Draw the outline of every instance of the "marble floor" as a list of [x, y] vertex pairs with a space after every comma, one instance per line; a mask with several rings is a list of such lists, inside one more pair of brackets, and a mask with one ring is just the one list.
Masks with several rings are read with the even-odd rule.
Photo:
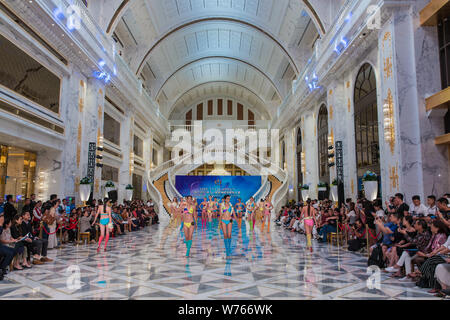
[[419, 288], [410, 282], [401, 282], [381, 272], [379, 288], [368, 289], [367, 258], [360, 254], [351, 253], [335, 246], [314, 242], [314, 252], [310, 253], [305, 247], [305, 237], [297, 233], [292, 233], [272, 224], [270, 232], [261, 232], [259, 227], [252, 233], [244, 222], [240, 230], [235, 222], [233, 226], [232, 259], [225, 259], [223, 239], [216, 220], [212, 226], [199, 227], [195, 232], [190, 258], [186, 258], [182, 234], [179, 229], [166, 223], [148, 227], [141, 231], [114, 238], [108, 243], [109, 251], [96, 254], [96, 245], [66, 245], [49, 253], [54, 262], [36, 266], [31, 269], [9, 273], [0, 284], [0, 299], [193, 299], [371, 299], [438, 299]]

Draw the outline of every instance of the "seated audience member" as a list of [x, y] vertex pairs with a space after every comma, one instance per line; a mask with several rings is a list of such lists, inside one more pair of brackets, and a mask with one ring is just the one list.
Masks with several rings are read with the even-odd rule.
[[90, 208], [92, 207], [88, 207], [83, 211], [82, 215], [79, 220], [80, 228], [80, 232], [83, 233], [89, 232], [90, 241], [94, 243], [96, 242], [95, 239], [96, 231], [95, 226], [92, 226], [92, 219], [95, 215], [95, 211]]
[[321, 238], [320, 242], [326, 242], [328, 234], [332, 232], [336, 232], [337, 228], [337, 225], [340, 221], [340, 216], [339, 209], [334, 210], [332, 209], [328, 209], [328, 212], [329, 216], [325, 219], [325, 223], [318, 233], [320, 238]]
[[[413, 235], [406, 229], [399, 229], [399, 232], [405, 236], [406, 242], [402, 247], [405, 248], [401, 254], [399, 259], [394, 266], [386, 268], [386, 271], [391, 272], [396, 272], [395, 276], [401, 277], [403, 274], [401, 271], [401, 267], [405, 266], [405, 271], [406, 275], [410, 274], [414, 271], [412, 267], [412, 261], [416, 256], [418, 251], [424, 252], [429, 244], [431, 237], [427, 224], [424, 220], [421, 219], [414, 222], [414, 228], [417, 232]], [[408, 279], [408, 277], [405, 277], [400, 280], [404, 281]]]
[[414, 219], [423, 218], [428, 215], [428, 208], [423, 204], [421, 202], [420, 196], [416, 195], [412, 197], [412, 204], [409, 211], [410, 214]]
[[79, 210], [75, 209], [73, 210], [72, 210], [70, 215], [69, 218], [67, 227], [68, 233], [68, 238], [69, 242], [73, 242], [76, 241], [78, 232], [78, 214]]
[[[349, 205], [349, 209], [346, 209], [345, 215], [346, 214], [345, 222], [352, 226], [356, 223], [357, 217], [355, 210], [355, 204], [354, 202], [350, 202]], [[342, 209], [344, 209], [343, 207]]]
[[[0, 267], [0, 281], [4, 279], [4, 277], [7, 273], [7, 269], [11, 263], [13, 259], [16, 254], [16, 251], [12, 248], [4, 243], [2, 240], [3, 226], [5, 221], [3, 212], [0, 212], [0, 260], [1, 258]], [[16, 264], [18, 263], [16, 260]]]
[[53, 261], [53, 260], [47, 257], [48, 240], [41, 239], [33, 234], [33, 226], [31, 221], [31, 217], [29, 212], [24, 212], [22, 215], [22, 236], [30, 235], [30, 241], [31, 239], [33, 258], [33, 264], [39, 265], [40, 264]]
[[436, 212], [438, 209], [436, 203], [436, 197], [433, 195], [431, 195], [427, 197], [427, 212], [426, 217], [430, 219], [431, 219], [431, 216], [436, 216]]
[[450, 216], [450, 211], [448, 207], [448, 202], [447, 198], [443, 198], [445, 197], [438, 199], [437, 204], [438, 209], [436, 212], [436, 218], [443, 222], [447, 227], [448, 229], [450, 226], [450, 220], [449, 222]]
[[366, 231], [365, 226], [360, 219], [357, 219], [354, 225], [350, 226], [350, 235], [351, 239], [348, 242], [348, 250], [351, 251], [357, 251], [365, 247], [367, 242], [365, 235]]
[[409, 206], [405, 203], [403, 202], [404, 198], [403, 194], [399, 193], [397, 193], [394, 198], [395, 210], [397, 214], [399, 219], [402, 219], [404, 215], [409, 215]]
[[441, 264], [446, 262], [444, 255], [449, 253], [450, 251], [448, 247], [450, 243], [448, 240], [448, 230], [446, 226], [439, 220], [435, 220], [432, 224], [431, 230], [434, 235], [434, 241], [432, 238], [431, 248], [431, 252], [427, 254], [424, 254], [425, 260], [419, 268], [421, 276], [419, 280], [416, 285], [423, 288], [432, 288], [431, 293], [436, 293], [438, 290], [436, 286], [435, 271], [437, 265]]
[[3, 225], [3, 231], [0, 237], [0, 242], [5, 245], [12, 247], [15, 251], [15, 257], [16, 257], [13, 268], [15, 270], [23, 270], [22, 266], [26, 268], [32, 268], [27, 262], [25, 252], [25, 247], [23, 241], [18, 241], [21, 239], [16, 239], [12, 237], [11, 232], [12, 220], [6, 218]]
[[403, 252], [403, 250], [410, 247], [410, 245], [407, 241], [402, 230], [405, 231], [408, 236], [413, 237], [418, 233], [414, 227], [414, 220], [412, 216], [404, 216], [400, 222], [397, 230], [394, 234], [394, 242], [393, 240], [394, 245], [389, 249], [386, 255], [389, 261], [388, 266], [392, 268], [399, 259]]
[[[431, 237], [430, 241], [424, 251], [419, 251], [416, 256], [413, 260], [413, 263], [419, 267], [419, 270], [422, 265], [429, 257], [434, 256], [436, 251], [442, 246], [442, 244], [446, 242], [448, 229], [446, 227], [440, 220], [433, 220], [431, 227]], [[419, 272], [413, 272], [409, 277], [416, 278], [421, 273]]]
[[[385, 261], [387, 257], [386, 254], [389, 248], [391, 248], [394, 243], [394, 233], [397, 232], [399, 219], [397, 213], [393, 213], [389, 215], [387, 223], [383, 223], [383, 221], [379, 218], [376, 219], [375, 223], [379, 228], [383, 235], [382, 242], [382, 247], [383, 257]], [[376, 245], [372, 245], [369, 250], [370, 250], [370, 256]]]
[[[30, 262], [31, 258], [32, 250], [32, 241], [29, 237], [29, 235], [24, 234], [22, 228], [22, 218], [21, 214], [16, 214], [12, 221], [12, 224], [10, 229], [12, 238], [19, 240], [19, 244], [20, 242], [25, 248], [24, 257], [24, 261], [22, 265], [23, 266], [27, 268], [31, 268]], [[22, 238], [26, 238], [22, 240], [21, 241]], [[42, 263], [37, 263], [40, 264]]]
[[435, 272], [435, 276], [437, 284], [441, 287], [441, 288], [436, 296], [439, 297], [446, 297], [450, 296], [450, 258], [448, 255], [445, 260], [447, 262], [442, 264], [437, 265]]
[[42, 201], [38, 200], [40, 201], [37, 201], [33, 209], [33, 217], [32, 221], [33, 225], [35, 231], [38, 231], [40, 226], [40, 224], [42, 217]]

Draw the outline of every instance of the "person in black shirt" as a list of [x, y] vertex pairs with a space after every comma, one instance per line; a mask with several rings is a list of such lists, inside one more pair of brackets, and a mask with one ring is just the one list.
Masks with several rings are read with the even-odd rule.
[[409, 206], [405, 203], [403, 201], [403, 194], [399, 193], [397, 193], [396, 195], [395, 193], [394, 203], [396, 207], [396, 213], [397, 213], [400, 220], [406, 215], [409, 215]]
[[13, 218], [17, 213], [17, 211], [15, 207], [14, 208], [13, 196], [11, 195], [7, 195], [6, 200], [6, 202], [4, 206], [4, 211], [5, 219], [7, 219], [12, 220]]
[[22, 215], [25, 212], [32, 212], [31, 205], [31, 200], [30, 198], [26, 198], [25, 201], [24, 206], [22, 208]]
[[41, 239], [37, 237], [33, 236], [33, 230], [30, 213], [26, 211], [22, 216], [22, 233], [24, 237], [27, 234], [29, 234], [32, 241], [32, 250], [34, 254], [33, 257], [33, 264], [39, 265], [45, 262], [50, 262], [54, 260], [48, 258], [47, 255], [48, 239]]

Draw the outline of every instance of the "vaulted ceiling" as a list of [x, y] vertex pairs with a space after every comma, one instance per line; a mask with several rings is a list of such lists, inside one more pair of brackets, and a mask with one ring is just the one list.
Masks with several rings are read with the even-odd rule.
[[320, 35], [326, 33], [331, 17], [330, 7], [325, 5], [343, 3], [344, 0], [152, 0], [100, 0], [92, 9], [96, 11], [101, 9], [103, 13], [99, 22], [115, 40], [123, 58], [129, 65], [131, 70], [142, 79], [145, 88], [162, 107], [161, 111], [168, 117], [175, 108], [180, 109], [180, 103], [191, 99], [183, 97], [192, 93], [195, 88], [214, 87], [214, 83], [220, 83], [219, 87], [229, 93], [235, 92], [237, 87], [259, 105], [265, 105], [265, 113], [270, 116], [276, 112], [276, 108], [283, 100], [291, 88], [292, 81], [301, 71], [311, 55], [314, 43]]

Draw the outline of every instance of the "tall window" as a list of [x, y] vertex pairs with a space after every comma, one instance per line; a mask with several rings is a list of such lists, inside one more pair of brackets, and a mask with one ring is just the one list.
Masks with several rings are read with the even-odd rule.
[[104, 116], [104, 123], [103, 128], [104, 138], [109, 141], [117, 145], [120, 145], [120, 123], [113, 118], [107, 113], [105, 111]]
[[[450, 86], [450, 20], [446, 17], [445, 17], [438, 21], [438, 34], [439, 44], [440, 60], [441, 74], [441, 78], [442, 90]], [[444, 118], [445, 124], [445, 133], [450, 133], [450, 113], [448, 110]]]
[[368, 64], [364, 64], [360, 70], [356, 80], [354, 96], [355, 112], [354, 120], [355, 124], [356, 155], [357, 165], [358, 180], [361, 179], [364, 173], [369, 170], [374, 172], [380, 176], [378, 123], [377, 108], [376, 80], [373, 68]]
[[[355, 125], [355, 138], [358, 184], [358, 189], [361, 193], [362, 187], [362, 178], [365, 172], [369, 170], [375, 172], [380, 178], [380, 164], [378, 126], [376, 80], [374, 71], [370, 64], [364, 64], [361, 68], [358, 74], [355, 85], [354, 97], [355, 113], [354, 117]], [[381, 192], [381, 188], [379, 186], [379, 196]]]
[[143, 157], [143, 140], [138, 137], [139, 136], [134, 135], [134, 139], [133, 150], [134, 154], [140, 157]]
[[[296, 149], [297, 157], [297, 173], [298, 179], [297, 183], [298, 187], [298, 199], [302, 199], [301, 194], [301, 191], [300, 186], [303, 185], [302, 165], [302, 156], [301, 158], [302, 150], [302, 137], [301, 128], [298, 128], [297, 135]], [[305, 199], [303, 199], [303, 200], [307, 200]]]
[[318, 144], [319, 176], [319, 180], [323, 182], [329, 182], [328, 152], [328, 114], [326, 106], [322, 105], [319, 110], [317, 131], [318, 129]]

